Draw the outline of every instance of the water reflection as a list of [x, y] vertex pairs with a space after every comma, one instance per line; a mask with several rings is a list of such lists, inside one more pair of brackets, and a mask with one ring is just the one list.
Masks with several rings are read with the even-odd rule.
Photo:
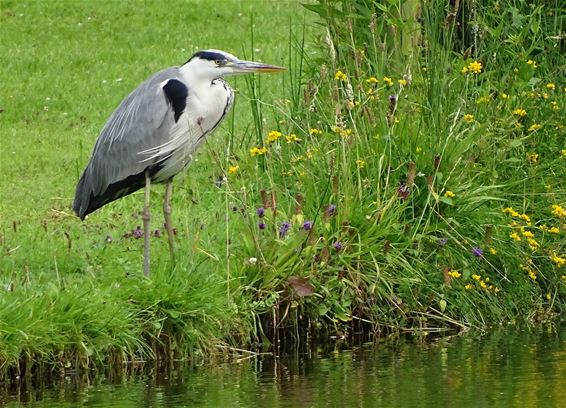
[[551, 328], [534, 332], [498, 332], [482, 337], [471, 335], [419, 344], [409, 339], [399, 339], [357, 346], [347, 350], [339, 350], [343, 345], [284, 354], [279, 357], [250, 358], [240, 362], [215, 366], [174, 370], [167, 375], [139, 375], [129, 379], [117, 378], [103, 380], [96, 384], [86, 384], [77, 378], [70, 377], [49, 387], [39, 384], [31, 389], [4, 389], [12, 394], [1, 398], [0, 405], [11, 407], [29, 406], [36, 407], [168, 407], [424, 407], [558, 407], [566, 404], [566, 326], [558, 330]]

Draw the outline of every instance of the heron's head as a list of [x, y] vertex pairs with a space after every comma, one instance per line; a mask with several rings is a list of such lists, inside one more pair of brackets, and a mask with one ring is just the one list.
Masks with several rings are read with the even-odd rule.
[[257, 62], [241, 60], [229, 53], [223, 51], [210, 49], [212, 50], [197, 51], [181, 68], [191, 75], [199, 78], [212, 80], [220, 77], [257, 72], [277, 72], [286, 70], [286, 68]]

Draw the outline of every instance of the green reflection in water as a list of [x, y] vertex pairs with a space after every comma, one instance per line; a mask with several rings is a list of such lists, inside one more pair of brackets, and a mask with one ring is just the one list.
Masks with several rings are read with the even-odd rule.
[[566, 326], [558, 330], [527, 332], [499, 332], [483, 337], [467, 336], [442, 340], [422, 345], [404, 340], [390, 341], [373, 345], [364, 345], [343, 351], [322, 349], [283, 355], [279, 358], [257, 358], [211, 367], [180, 370], [169, 377], [157, 376], [126, 380], [118, 384], [80, 385], [67, 381], [47, 389], [37, 389], [18, 395], [4, 396], [0, 403], [10, 407], [152, 407], [156, 408], [191, 407], [436, 407], [566, 407]]

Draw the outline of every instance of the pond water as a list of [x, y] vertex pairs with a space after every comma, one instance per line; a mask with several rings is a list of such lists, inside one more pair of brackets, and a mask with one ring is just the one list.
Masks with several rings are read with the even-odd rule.
[[566, 407], [566, 326], [559, 328], [550, 326], [534, 331], [499, 331], [483, 336], [471, 334], [425, 342], [409, 338], [391, 339], [354, 346], [336, 343], [330, 347], [282, 353], [279, 357], [255, 356], [237, 362], [175, 370], [169, 374], [132, 376], [128, 379], [98, 380], [89, 384], [69, 376], [51, 385], [29, 389], [6, 387], [0, 399], [0, 406], [15, 407], [153, 407], [157, 408], [200, 407], [460, 407]]

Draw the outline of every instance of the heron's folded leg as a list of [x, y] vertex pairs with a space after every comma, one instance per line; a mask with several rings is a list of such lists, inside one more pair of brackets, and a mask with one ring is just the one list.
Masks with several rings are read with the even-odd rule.
[[143, 216], [144, 232], [144, 276], [147, 277], [149, 276], [150, 268], [150, 190], [151, 180], [147, 171], [145, 174], [145, 185], [144, 208]]
[[171, 180], [166, 183], [163, 208], [165, 222], [165, 226], [167, 233], [170, 252], [171, 257], [173, 264], [175, 261], [175, 253], [174, 236], [174, 232], [171, 219], [172, 209], [171, 205], [172, 189], [173, 185]]

